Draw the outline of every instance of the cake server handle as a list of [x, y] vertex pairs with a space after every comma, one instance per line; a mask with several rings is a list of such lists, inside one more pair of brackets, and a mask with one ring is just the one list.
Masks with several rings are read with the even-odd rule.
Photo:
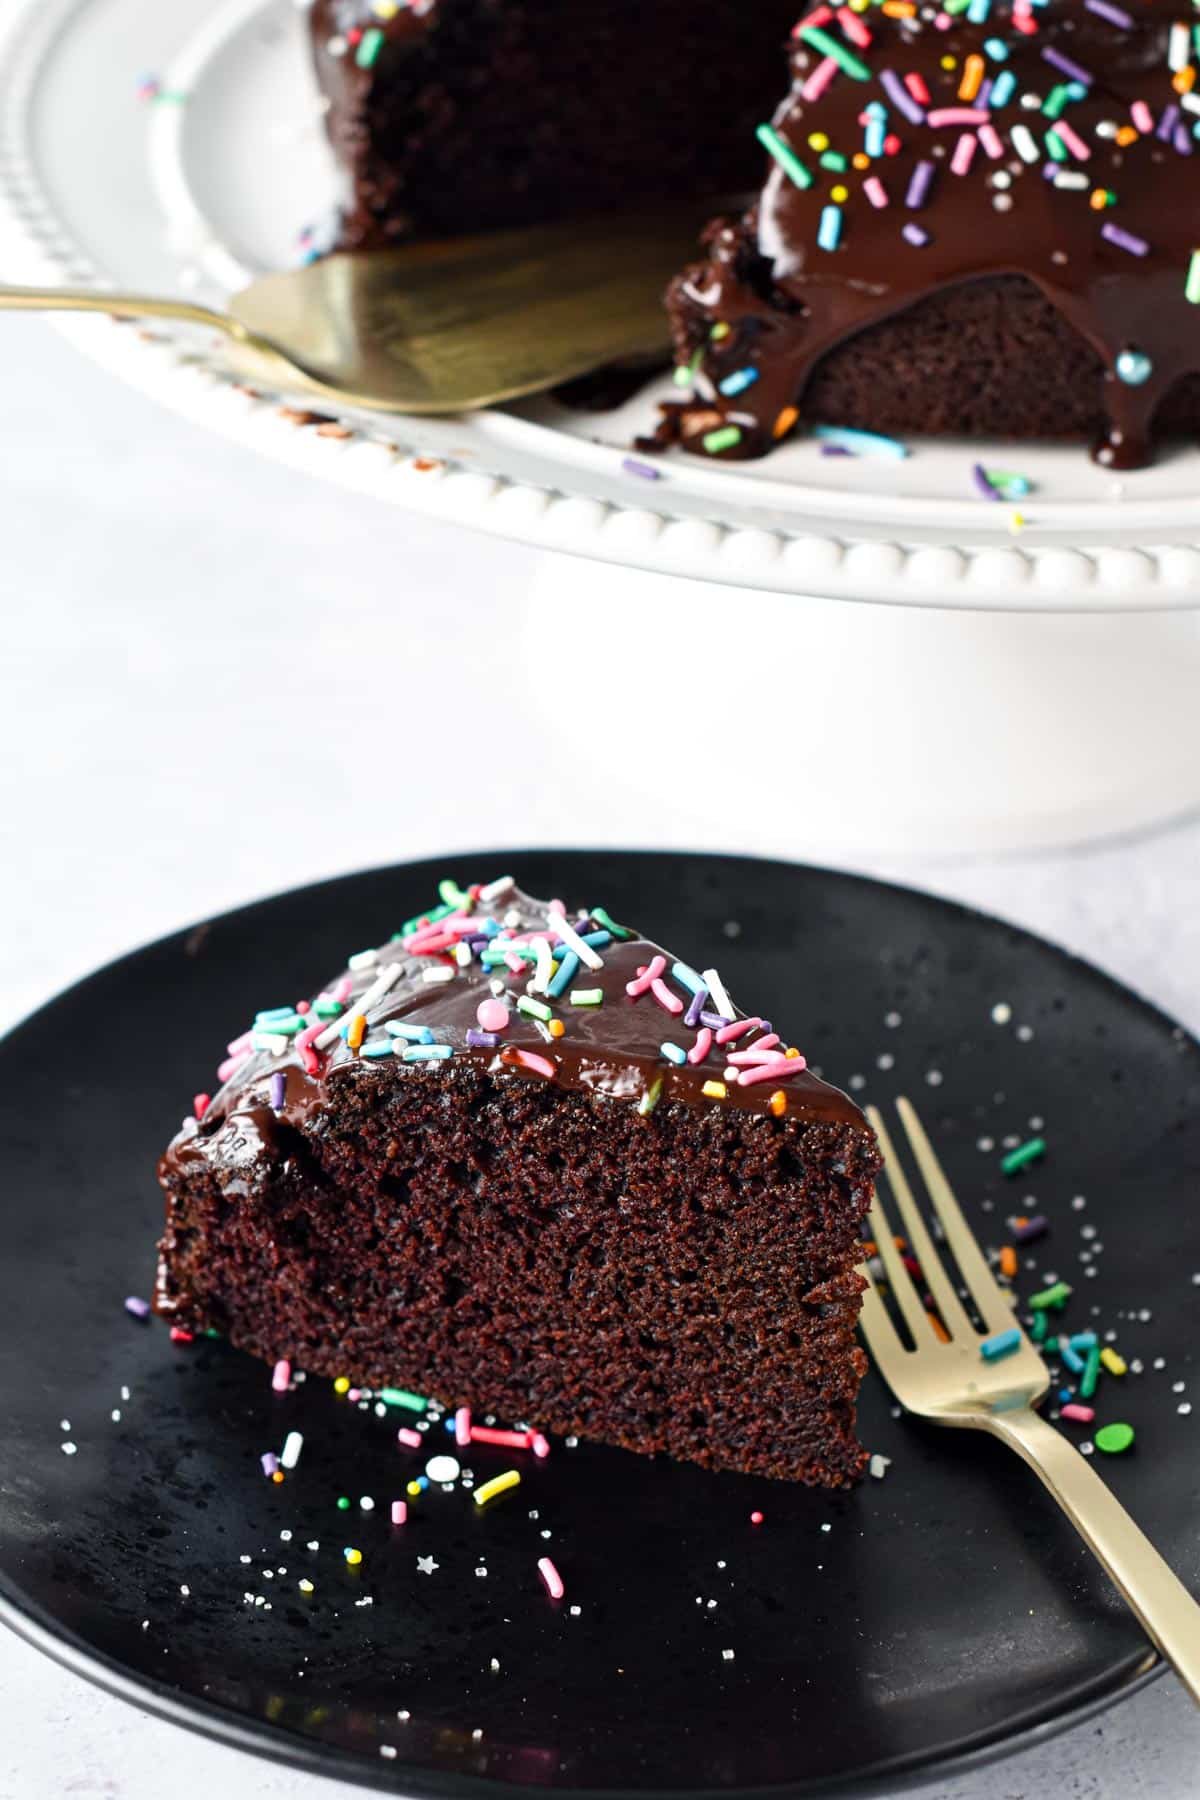
[[1076, 1446], [1030, 1408], [990, 1414], [987, 1429], [1017, 1452], [1036, 1473], [1093, 1552], [1157, 1648], [1175, 1670], [1191, 1698], [1200, 1705], [1200, 1606]]

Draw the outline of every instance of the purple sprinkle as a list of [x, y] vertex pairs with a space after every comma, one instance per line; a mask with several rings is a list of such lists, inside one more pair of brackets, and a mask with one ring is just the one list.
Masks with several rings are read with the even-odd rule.
[[684, 1025], [690, 1029], [696, 1029], [702, 1016], [702, 1012], [708, 997], [708, 989], [702, 987], [694, 993], [686, 1009], [684, 1016]]
[[662, 472], [654, 466], [630, 457], [625, 457], [622, 463], [622, 467], [627, 473], [646, 480], [655, 481], [662, 479]]
[[1149, 245], [1146, 240], [1137, 237], [1112, 222], [1106, 222], [1101, 228], [1101, 236], [1118, 247], [1138, 256], [1145, 256], [1149, 251]]
[[988, 77], [983, 80], [975, 97], [971, 104], [977, 110], [990, 107], [990, 98], [994, 78]]
[[927, 201], [936, 171], [936, 165], [930, 160], [920, 160], [915, 166], [907, 190], [905, 204], [911, 210], [920, 210]]
[[1093, 77], [1089, 72], [1053, 47], [1047, 47], [1042, 49], [1042, 58], [1073, 80], [1088, 88], [1092, 85]]
[[977, 489], [984, 498], [993, 501], [1000, 501], [1002, 496], [989, 480], [982, 465], [977, 463], [972, 466], [972, 479]]
[[925, 118], [925, 112], [906, 87], [898, 75], [892, 69], [883, 69], [879, 75], [880, 82], [895, 107], [914, 125], [921, 125]]
[[1048, 1222], [1044, 1216], [1038, 1215], [1027, 1219], [1023, 1225], [1012, 1227], [1012, 1233], [1015, 1240], [1021, 1243], [1029, 1242], [1044, 1235], [1048, 1229]]
[[260, 1461], [263, 1473], [268, 1478], [272, 1477], [279, 1467], [278, 1457], [272, 1451], [261, 1454]]
[[849, 447], [842, 444], [830, 442], [822, 442], [820, 454], [827, 457], [852, 457], [854, 453]]
[[1085, 0], [1086, 9], [1123, 29], [1129, 30], [1133, 28], [1134, 22], [1133, 18], [1121, 9], [1108, 3], [1108, 0]]
[[1178, 153], [1190, 156], [1193, 152], [1193, 145], [1191, 137], [1186, 127], [1181, 123], [1176, 125], [1173, 135], [1173, 145]]
[[1158, 122], [1155, 135], [1160, 140], [1166, 142], [1170, 139], [1180, 118], [1180, 110], [1177, 104], [1169, 103], [1165, 108]]
[[270, 1075], [269, 1086], [269, 1100], [272, 1110], [277, 1113], [282, 1110], [286, 1095], [286, 1081], [282, 1072], [277, 1072]]
[[914, 222], [910, 221], [905, 224], [902, 229], [902, 234], [909, 243], [916, 247], [923, 247], [930, 242], [930, 234]]
[[151, 1311], [150, 1303], [141, 1297], [132, 1295], [127, 1297], [124, 1302], [125, 1309], [130, 1315], [143, 1320], [148, 1317]]
[[702, 1010], [699, 1015], [700, 1023], [715, 1031], [722, 1028], [731, 1022], [722, 1015], [708, 1010]]
[[479, 1030], [473, 1027], [466, 1031], [466, 1042], [468, 1046], [477, 1047], [495, 1048], [499, 1043], [499, 1036], [495, 1033]]

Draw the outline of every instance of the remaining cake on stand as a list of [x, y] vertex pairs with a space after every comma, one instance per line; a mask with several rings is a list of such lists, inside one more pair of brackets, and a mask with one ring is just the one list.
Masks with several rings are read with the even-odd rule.
[[698, 973], [593, 906], [579, 913], [532, 901], [505, 879], [463, 891], [443, 883], [443, 899], [380, 949], [362, 953], [311, 1002], [266, 1009], [230, 1047], [216, 1097], [202, 1096], [160, 1164], [167, 1205], [158, 1308], [190, 1330], [213, 1328], [255, 1355], [373, 1386], [395, 1384], [540, 1428], [725, 1468], [839, 1487], [861, 1475], [865, 1458], [854, 1432], [855, 1399], [866, 1361], [856, 1341], [862, 1227], [879, 1163], [874, 1137], [852, 1101], [814, 1076], [768, 1021], [736, 1011], [715, 968]]

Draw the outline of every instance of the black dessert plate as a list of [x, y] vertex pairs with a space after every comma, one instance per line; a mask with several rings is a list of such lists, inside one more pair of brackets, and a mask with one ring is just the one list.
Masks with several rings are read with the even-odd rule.
[[[521, 1457], [522, 1486], [482, 1513], [464, 1490], [425, 1492], [396, 1530], [388, 1506], [425, 1460], [396, 1450], [395, 1427], [316, 1382], [275, 1395], [267, 1369], [213, 1340], [181, 1346], [124, 1313], [124, 1296], [150, 1291], [159, 1208], [153, 1161], [224, 1044], [253, 1009], [296, 996], [430, 901], [440, 874], [478, 880], [511, 871], [528, 891], [606, 905], [694, 959], [713, 955], [744, 1004], [764, 1007], [828, 1076], [883, 1104], [900, 1091], [914, 1096], [983, 1241], [1005, 1242], [1007, 1214], [1044, 1213], [1051, 1232], [1024, 1254], [1023, 1294], [1059, 1275], [1073, 1286], [1063, 1328], [1112, 1331], [1131, 1372], [1102, 1378], [1095, 1422], [1130, 1421], [1137, 1444], [1102, 1471], [1185, 1579], [1200, 1588], [1200, 1415], [1190, 1415], [1200, 1263], [1200, 1055], [1195, 1041], [1104, 975], [1021, 931], [915, 892], [803, 867], [722, 857], [553, 851], [492, 854], [370, 872], [265, 901], [126, 957], [55, 1000], [0, 1044], [0, 1313], [0, 1609], [10, 1625], [74, 1668], [176, 1721], [295, 1764], [417, 1796], [580, 1789], [620, 1792], [892, 1791], [906, 1779], [995, 1753], [1125, 1694], [1157, 1666], [1133, 1620], [1034, 1479], [998, 1446], [898, 1419], [878, 1378], [868, 1376], [860, 1415], [863, 1440], [891, 1466], [850, 1495], [834, 1496], [558, 1442], [547, 1462]], [[1005, 1139], [1046, 1139], [1045, 1160], [1009, 1181], [998, 1168]], [[281, 1486], [263, 1478], [259, 1457], [302, 1431], [301, 1462]], [[511, 1465], [512, 1452], [471, 1449], [478, 1481]], [[536, 1570], [548, 1553], [565, 1579], [564, 1600], [551, 1601]]]

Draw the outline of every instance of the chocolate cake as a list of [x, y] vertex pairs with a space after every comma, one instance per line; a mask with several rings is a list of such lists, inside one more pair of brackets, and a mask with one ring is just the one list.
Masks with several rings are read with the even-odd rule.
[[463, 890], [445, 882], [440, 904], [404, 925], [383, 948], [364, 952], [310, 1002], [268, 1007], [230, 1047], [215, 1097], [202, 1096], [159, 1165], [167, 1205], [156, 1306], [180, 1327], [215, 1330], [255, 1356], [375, 1387], [392, 1384], [531, 1426], [723, 1468], [841, 1487], [861, 1474], [865, 1458], [854, 1434], [855, 1399], [866, 1361], [856, 1343], [861, 1229], [879, 1160], [873, 1136], [852, 1101], [817, 1078], [766, 1020], [737, 1012], [716, 969], [698, 973], [595, 907], [576, 913], [531, 900], [505, 879]]
[[761, 158], [753, 134], [766, 98], [778, 84], [781, 51], [796, 17], [796, 0], [756, 0], [748, 20], [746, 0], [446, 0], [312, 0], [308, 23], [329, 134], [345, 182], [340, 240], [344, 248], [378, 247], [411, 237], [475, 232], [584, 216], [602, 209], [752, 189], [758, 182]]
[[664, 435], [698, 452], [729, 458], [757, 457], [804, 422], [886, 432], [1092, 439], [1098, 461], [1125, 469], [1149, 461], [1153, 433], [1200, 429], [1200, 180], [1196, 13], [1172, 0], [946, 0], [946, 5], [810, 5], [793, 32], [791, 93], [760, 135], [771, 169], [758, 200], [744, 216], [710, 226], [703, 260], [678, 278], [667, 297], [681, 374], [694, 396], [667, 413]]

